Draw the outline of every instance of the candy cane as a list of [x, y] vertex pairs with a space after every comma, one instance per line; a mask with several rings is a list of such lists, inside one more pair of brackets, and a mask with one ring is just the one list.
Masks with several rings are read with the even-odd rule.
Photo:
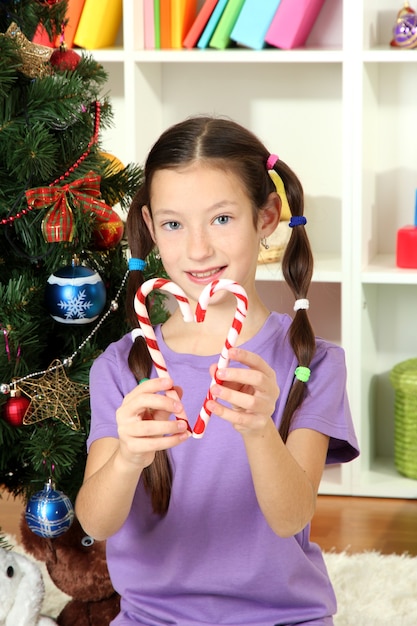
[[217, 291], [224, 290], [232, 292], [236, 297], [236, 310], [233, 321], [228, 333], [216, 367], [216, 369], [201, 410], [193, 430], [193, 436], [200, 439], [203, 435], [211, 414], [207, 407], [207, 402], [214, 397], [211, 392], [211, 386], [215, 383], [222, 385], [222, 381], [216, 379], [217, 370], [223, 367], [227, 367], [229, 362], [228, 353], [229, 349], [235, 345], [242, 328], [243, 322], [246, 317], [247, 312], [248, 300], [246, 292], [239, 284], [231, 280], [222, 279], [214, 281], [206, 286], [201, 293], [198, 302], [196, 309], [196, 322], [203, 322], [207, 311], [207, 307], [210, 299]]
[[[178, 285], [167, 279], [157, 278], [146, 281], [137, 291], [134, 302], [135, 309], [140, 326], [144, 334], [148, 349], [159, 377], [169, 377], [166, 364], [158, 345], [146, 305], [146, 297], [152, 290], [157, 289], [168, 291], [176, 298], [185, 322], [195, 321], [199, 323], [204, 321], [210, 299], [217, 291], [224, 290], [232, 292], [236, 297], [237, 303], [235, 315], [227, 336], [205, 399], [193, 430], [192, 431], [184, 411], [175, 415], [177, 419], [182, 419], [186, 421], [189, 430], [195, 438], [201, 438], [205, 431], [211, 413], [207, 407], [207, 402], [213, 398], [210, 388], [215, 383], [222, 385], [222, 381], [216, 379], [217, 369], [228, 366], [228, 350], [235, 345], [247, 312], [248, 299], [245, 290], [236, 282], [224, 279], [216, 280], [206, 286], [200, 295], [194, 316], [191, 310], [187, 296]], [[177, 392], [173, 389], [166, 392], [169, 397], [179, 400]]]
[[[146, 298], [149, 293], [156, 289], [167, 291], [175, 296], [181, 310], [185, 322], [192, 322], [194, 319], [187, 297], [181, 288], [171, 281], [161, 278], [156, 278], [147, 281], [142, 284], [137, 291], [134, 302], [134, 306], [139, 324], [144, 334], [148, 349], [156, 370], [159, 377], [169, 377], [169, 375], [164, 358], [159, 348], [146, 305]], [[183, 419], [187, 424], [188, 430], [192, 432], [186, 415], [184, 409], [180, 413], [175, 414], [176, 419]], [[166, 391], [167, 396], [179, 401], [181, 401], [175, 389]]]

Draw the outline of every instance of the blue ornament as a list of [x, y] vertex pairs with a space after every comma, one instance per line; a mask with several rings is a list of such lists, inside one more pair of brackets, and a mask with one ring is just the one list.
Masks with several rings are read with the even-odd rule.
[[70, 527], [74, 518], [74, 510], [71, 501], [63, 492], [55, 490], [53, 483], [50, 481], [44, 485], [44, 489], [36, 493], [29, 499], [26, 509], [25, 514], [26, 521], [30, 529], [37, 535], [43, 538], [55, 538], [65, 533]]
[[106, 303], [106, 290], [100, 275], [89, 267], [75, 264], [61, 268], [49, 277], [45, 291], [46, 305], [50, 314], [54, 320], [66, 324], [84, 324], [92, 322], [98, 318]]

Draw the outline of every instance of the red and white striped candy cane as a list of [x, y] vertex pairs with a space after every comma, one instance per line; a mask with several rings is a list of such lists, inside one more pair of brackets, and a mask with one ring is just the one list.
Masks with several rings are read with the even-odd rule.
[[[188, 299], [183, 290], [171, 281], [161, 278], [156, 278], [144, 282], [137, 291], [134, 302], [134, 306], [139, 324], [144, 334], [148, 349], [156, 370], [159, 377], [169, 377], [169, 375], [165, 361], [158, 345], [154, 330], [150, 321], [149, 314], [146, 304], [146, 297], [152, 291], [157, 289], [166, 291], [175, 296], [182, 313], [185, 322], [190, 322], [194, 321], [194, 316], [191, 310]], [[182, 419], [186, 421], [189, 432], [191, 429], [184, 410], [174, 416], [178, 419]], [[166, 395], [176, 400], [180, 401], [177, 393], [175, 389], [166, 391]]]
[[206, 286], [200, 295], [196, 310], [196, 322], [204, 322], [207, 307], [210, 299], [217, 291], [224, 290], [232, 292], [236, 297], [236, 310], [233, 321], [228, 333], [216, 367], [216, 370], [213, 377], [201, 410], [193, 430], [193, 436], [200, 439], [203, 435], [211, 414], [206, 405], [209, 400], [213, 398], [211, 391], [211, 386], [215, 383], [222, 385], [222, 381], [216, 379], [216, 373], [219, 368], [227, 367], [229, 362], [228, 353], [229, 349], [235, 345], [242, 328], [243, 322], [246, 317], [248, 304], [247, 292], [235, 281], [224, 279], [214, 281]]
[[[187, 297], [181, 288], [173, 282], [166, 279], [158, 278], [146, 281], [138, 290], [135, 297], [134, 305], [138, 320], [145, 337], [149, 352], [159, 377], [169, 377], [167, 367], [157, 342], [146, 305], [146, 296], [154, 289], [165, 290], [175, 296], [179, 306], [185, 322], [195, 321], [200, 323], [204, 321], [207, 308], [210, 299], [217, 291], [224, 290], [232, 292], [236, 297], [237, 303], [235, 315], [217, 364], [216, 371], [221, 367], [227, 367], [229, 361], [228, 356], [228, 349], [234, 346], [240, 333], [247, 311], [248, 299], [245, 290], [235, 281], [224, 279], [216, 280], [206, 286], [201, 293], [196, 309], [195, 318], [192, 312]], [[193, 430], [192, 431], [184, 411], [176, 415], [176, 419], [184, 419], [187, 423], [189, 430], [195, 438], [201, 438], [205, 431], [211, 413], [207, 408], [207, 401], [213, 398], [210, 389], [215, 382], [222, 385], [222, 381], [217, 381], [214, 375], [201, 410]], [[166, 392], [169, 397], [179, 400], [177, 392], [173, 389]]]

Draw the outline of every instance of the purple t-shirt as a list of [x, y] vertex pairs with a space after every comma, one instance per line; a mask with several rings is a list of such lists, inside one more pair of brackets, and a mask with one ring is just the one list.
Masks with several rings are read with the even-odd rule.
[[[140, 480], [129, 515], [122, 528], [107, 540], [108, 567], [114, 587], [122, 597], [120, 615], [111, 623], [118, 626], [137, 624], [149, 626], [171, 625], [184, 626], [269, 626], [302, 623], [333, 624], [331, 617], [336, 611], [336, 601], [319, 546], [309, 541], [310, 525], [292, 538], [279, 538], [268, 526], [258, 506], [242, 438], [230, 424], [212, 414], [203, 439], [192, 438], [170, 451], [174, 476], [169, 510], [164, 518], [154, 515]], [[312, 363], [307, 396], [297, 413], [292, 427], [314, 429], [331, 437], [327, 463], [348, 462], [359, 454], [346, 393], [346, 371], [343, 349], [318, 338], [316, 353]], [[115, 413], [123, 398], [137, 383], [126, 362], [132, 341], [130, 334], [109, 346], [93, 365], [91, 372], [91, 395], [92, 417], [88, 444], [101, 437], [117, 437]], [[286, 337], [291, 320], [287, 315], [271, 313], [260, 332], [244, 344], [244, 348], [259, 354], [275, 369], [281, 393], [272, 419], [278, 427], [297, 363]], [[199, 413], [210, 382], [209, 366], [219, 357], [174, 353], [163, 342], [160, 326], [155, 328], [156, 336], [172, 379], [185, 390], [182, 400], [192, 426]]]

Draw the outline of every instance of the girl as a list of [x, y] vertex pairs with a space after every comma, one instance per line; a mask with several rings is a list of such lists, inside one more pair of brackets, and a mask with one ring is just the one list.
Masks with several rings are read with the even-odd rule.
[[[204, 324], [185, 323], [179, 309], [155, 332], [171, 378], [157, 378], [142, 334], [135, 331], [113, 344], [96, 360], [91, 372], [91, 398], [92, 416], [85, 480], [77, 498], [76, 513], [86, 532], [100, 540], [107, 540], [108, 567], [115, 589], [121, 594], [121, 611], [113, 625], [264, 626], [299, 624], [330, 626], [337, 604], [319, 547], [308, 540], [324, 463], [348, 462], [359, 454], [345, 390], [346, 374], [343, 349], [315, 337], [307, 316], [307, 295], [312, 273], [312, 256], [306, 232], [301, 184], [289, 167], [269, 152], [253, 134], [230, 120], [196, 116], [168, 129], [151, 149], [145, 166], [144, 181], [132, 204], [126, 225], [132, 257], [126, 306], [133, 326], [139, 326], [133, 306], [135, 293], [143, 279], [144, 260], [156, 245], [168, 276], [185, 291], [193, 311], [204, 286], [216, 279], [232, 279], [244, 287], [248, 295], [248, 313], [236, 348], [229, 349], [230, 365], [219, 370], [207, 408], [213, 413], [203, 439], [191, 438], [185, 421], [172, 418], [183, 409], [191, 421], [198, 415], [235, 311], [235, 295], [219, 290], [210, 300]], [[258, 295], [255, 280], [259, 247], [277, 227], [283, 202], [290, 204], [292, 233], [282, 263], [284, 277], [295, 297], [295, 318], [269, 311]], [[181, 401], [164, 394], [175, 385]]]

